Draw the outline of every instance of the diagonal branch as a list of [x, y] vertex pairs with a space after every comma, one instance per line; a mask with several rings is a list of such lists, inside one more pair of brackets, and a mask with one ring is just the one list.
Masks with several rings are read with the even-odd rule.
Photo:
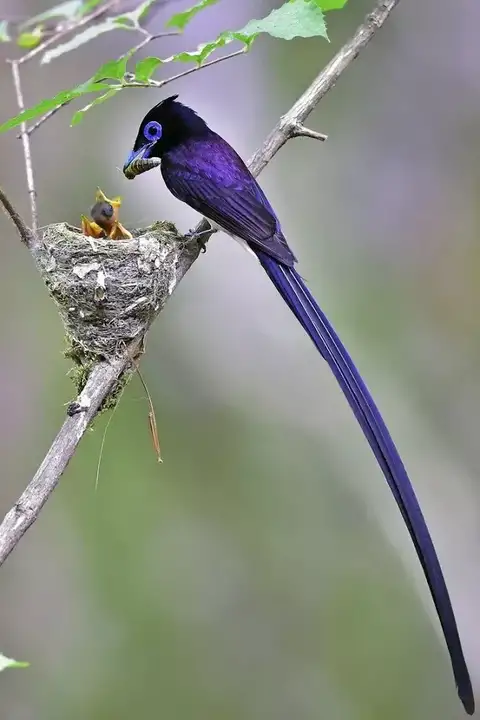
[[9, 216], [16, 227], [22, 241], [26, 246], [30, 248], [32, 244], [32, 231], [27, 226], [18, 212], [0, 186], [0, 201], [3, 206], [5, 213]]
[[[379, 0], [372, 11], [367, 15], [350, 40], [346, 42], [339, 51], [323, 69], [292, 107], [280, 120], [261, 146], [250, 159], [248, 165], [252, 173], [257, 176], [266, 166], [287, 141], [299, 135], [298, 129], [330, 89], [334, 87], [341, 75], [356, 58], [360, 52], [370, 41], [378, 30], [382, 27], [399, 0]], [[202, 233], [203, 242], [207, 241], [211, 233], [211, 226], [207, 219], [203, 219], [194, 230], [195, 234]]]
[[[24, 534], [37, 518], [43, 506], [54, 489], [73, 455], [90, 422], [126, 367], [131, 364], [132, 353], [137, 348], [131, 347], [112, 363], [101, 362], [94, 366], [82, 394], [77, 400], [76, 407], [84, 411], [67, 418], [35, 476], [18, 501], [5, 517], [0, 527], [0, 565], [4, 562]], [[290, 110], [281, 118], [258, 151], [253, 155], [248, 164], [253, 174], [258, 175], [287, 141], [299, 134], [299, 128], [326, 93], [333, 87], [340, 76], [353, 61], [387, 19], [399, 0], [380, 0], [351, 38], [319, 74]], [[198, 257], [199, 249], [192, 253], [191, 249], [185, 251], [182, 267], [175, 285]], [[209, 223], [204, 219], [196, 228], [195, 233], [204, 232], [207, 239], [211, 233]]]

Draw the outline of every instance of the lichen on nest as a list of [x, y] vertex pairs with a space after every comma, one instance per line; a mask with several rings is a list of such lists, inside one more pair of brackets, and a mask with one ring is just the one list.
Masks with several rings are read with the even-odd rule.
[[131, 231], [134, 239], [125, 240], [95, 239], [86, 237], [81, 231], [65, 223], [49, 225], [44, 231], [41, 249], [37, 261], [47, 287], [58, 308], [65, 327], [68, 345], [66, 355], [73, 359], [78, 368], [76, 380], [77, 389], [81, 390], [92, 363], [118, 356], [131, 341], [144, 336], [154, 318], [162, 308], [187, 268], [198, 254], [198, 248], [189, 244], [172, 223], [158, 222], [144, 229]]

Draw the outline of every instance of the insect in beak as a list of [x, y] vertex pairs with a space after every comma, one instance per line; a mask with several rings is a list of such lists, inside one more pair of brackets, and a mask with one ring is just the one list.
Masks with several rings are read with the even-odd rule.
[[159, 166], [161, 162], [160, 158], [151, 158], [147, 156], [155, 143], [149, 143], [138, 150], [131, 152], [123, 168], [123, 173], [127, 179], [133, 179], [138, 175]]

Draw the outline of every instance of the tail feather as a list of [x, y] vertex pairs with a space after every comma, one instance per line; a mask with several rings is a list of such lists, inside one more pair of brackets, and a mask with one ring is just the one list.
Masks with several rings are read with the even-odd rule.
[[458, 693], [467, 713], [472, 715], [475, 707], [472, 688], [448, 592], [436, 552], [415, 494], [401, 459], [376, 405], [348, 353], [333, 328], [313, 297], [295, 268], [285, 266], [263, 252], [255, 250], [259, 261], [280, 294], [290, 308], [330, 367], [347, 399], [365, 435], [384, 474], [406, 524], [423, 568], [441, 624], [450, 656]]

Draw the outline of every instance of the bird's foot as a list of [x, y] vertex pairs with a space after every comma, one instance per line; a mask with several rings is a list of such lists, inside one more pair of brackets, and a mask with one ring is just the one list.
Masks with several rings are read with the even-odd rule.
[[[210, 228], [197, 233], [194, 229], [190, 230], [185, 234], [185, 238], [189, 241], [196, 241], [200, 248], [201, 252], [206, 252], [206, 243], [210, 235], [214, 232], [214, 228]], [[208, 236], [206, 240], [202, 240], [203, 236]]]

